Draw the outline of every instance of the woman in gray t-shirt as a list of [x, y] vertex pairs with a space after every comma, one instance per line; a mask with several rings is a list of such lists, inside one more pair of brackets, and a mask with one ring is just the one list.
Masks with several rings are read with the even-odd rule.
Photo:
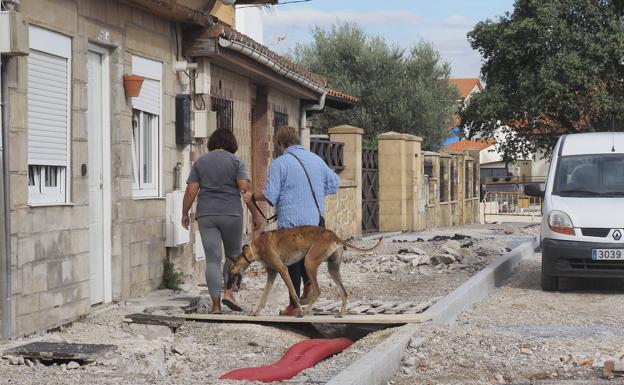
[[[243, 211], [240, 194], [251, 190], [250, 175], [245, 165], [235, 154], [238, 148], [235, 136], [229, 130], [219, 129], [210, 136], [208, 144], [209, 152], [198, 159], [193, 165], [187, 181], [187, 186], [184, 198], [182, 225], [188, 229], [190, 222], [189, 211], [196, 197], [198, 201], [196, 211], [196, 217], [206, 258], [206, 279], [212, 302], [212, 313], [221, 313], [220, 295], [224, 283], [226, 288], [223, 298], [223, 304], [235, 311], [242, 310], [235, 300], [233, 289], [227, 289], [227, 271], [231, 262], [229, 258], [236, 258], [242, 252], [243, 218]], [[226, 260], [222, 271], [221, 266], [221, 244], [225, 251]], [[258, 223], [254, 215], [254, 226]]]

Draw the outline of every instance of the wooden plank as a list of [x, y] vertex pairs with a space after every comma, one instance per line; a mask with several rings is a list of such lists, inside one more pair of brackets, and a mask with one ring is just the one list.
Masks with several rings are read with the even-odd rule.
[[157, 315], [142, 313], [132, 314], [124, 316], [133, 322], [139, 324], [152, 325], [167, 326], [173, 329], [176, 329], [182, 325], [185, 321], [178, 317]]
[[366, 315], [362, 314], [354, 315], [346, 315], [342, 318], [338, 318], [333, 315], [312, 315], [301, 317], [290, 317], [266, 315], [255, 316], [234, 314], [181, 314], [176, 316], [185, 320], [211, 322], [253, 323], [311, 323], [315, 324], [319, 323], [336, 324], [388, 324], [397, 325], [411, 323], [421, 323], [431, 320], [431, 315], [420, 314], [374, 315]]
[[108, 352], [116, 350], [116, 345], [88, 344], [65, 343], [45, 342], [34, 342], [5, 351], [3, 355], [24, 356], [22, 357], [43, 360], [57, 360], [66, 361], [71, 360], [89, 362], [95, 361], [99, 357]]

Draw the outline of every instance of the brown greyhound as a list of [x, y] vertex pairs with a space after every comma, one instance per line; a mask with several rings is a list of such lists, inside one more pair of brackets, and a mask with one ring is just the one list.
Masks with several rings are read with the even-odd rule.
[[[257, 308], [251, 314], [255, 316], [263, 309], [278, 272], [287, 286], [291, 297], [299, 309], [299, 316], [309, 312], [320, 294], [320, 290], [317, 278], [318, 269], [322, 262], [328, 260], [328, 272], [341, 291], [342, 306], [337, 317], [342, 317], [346, 309], [347, 293], [342, 282], [340, 271], [340, 266], [344, 249], [349, 248], [364, 252], [372, 250], [382, 242], [382, 237], [373, 248], [365, 249], [356, 247], [339, 238], [333, 231], [315, 226], [302, 226], [293, 228], [271, 231], [263, 233], [249, 245], [245, 246], [241, 254], [234, 259], [228, 270], [228, 287], [232, 286], [235, 281], [242, 279], [242, 274], [254, 261], [260, 261], [265, 267], [268, 275], [265, 288]], [[296, 294], [293, 284], [288, 273], [288, 266], [299, 261], [304, 258], [304, 264], [311, 283], [311, 291], [304, 304], [306, 308], [302, 309], [300, 300]]]

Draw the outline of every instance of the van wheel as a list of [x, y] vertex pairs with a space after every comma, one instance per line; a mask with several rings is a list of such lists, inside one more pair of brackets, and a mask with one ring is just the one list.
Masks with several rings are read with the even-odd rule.
[[545, 274], [543, 269], [542, 268], [541, 283], [542, 289], [545, 291], [554, 291], [558, 290], [558, 278], [557, 276], [547, 275]]

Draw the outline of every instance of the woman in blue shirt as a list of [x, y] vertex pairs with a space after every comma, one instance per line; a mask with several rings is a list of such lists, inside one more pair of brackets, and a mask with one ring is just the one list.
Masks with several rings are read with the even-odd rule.
[[[268, 180], [263, 192], [246, 193], [244, 197], [246, 202], [251, 202], [253, 197], [258, 201], [266, 201], [276, 208], [278, 225], [280, 229], [309, 225], [318, 226], [324, 214], [325, 196], [337, 193], [339, 186], [339, 176], [332, 171], [322, 159], [300, 145], [300, 138], [298, 130], [292, 127], [280, 127], [277, 132], [275, 140], [282, 155], [277, 158], [271, 163]], [[307, 294], [310, 287], [303, 260], [296, 264], [289, 266], [289, 273], [297, 294], [300, 298], [301, 283], [303, 278], [304, 286], [303, 299]], [[279, 315], [298, 315], [298, 310], [291, 298], [289, 306]]]

